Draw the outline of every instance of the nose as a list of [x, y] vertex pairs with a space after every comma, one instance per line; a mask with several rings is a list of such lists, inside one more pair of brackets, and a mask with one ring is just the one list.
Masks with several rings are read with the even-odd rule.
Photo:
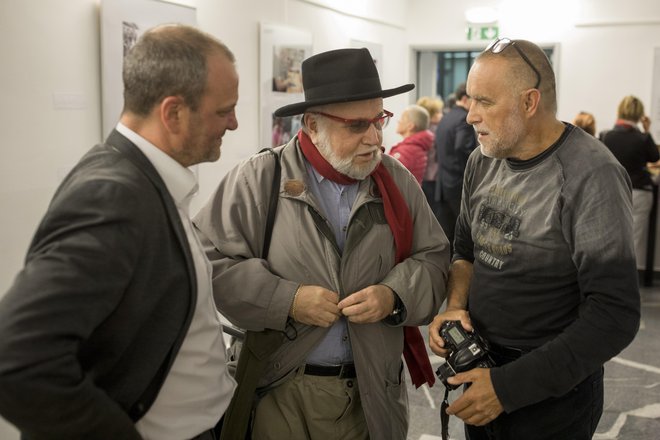
[[231, 130], [232, 131], [237, 129], [238, 127], [238, 123], [235, 111], [232, 111], [230, 115], [228, 117], [229, 119], [227, 125], [227, 130]]
[[372, 145], [380, 145], [382, 136], [382, 129], [377, 129], [374, 123], [371, 123], [364, 136], [365, 140], [365, 143]]
[[476, 109], [475, 105], [474, 100], [470, 100], [468, 107], [468, 112], [466, 118], [466, 122], [471, 125], [473, 125], [479, 122], [480, 118]]

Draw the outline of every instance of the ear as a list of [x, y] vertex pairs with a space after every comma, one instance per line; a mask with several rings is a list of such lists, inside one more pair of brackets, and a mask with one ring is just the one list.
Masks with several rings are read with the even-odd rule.
[[306, 112], [303, 116], [303, 120], [304, 124], [307, 128], [307, 132], [309, 136], [312, 141], [312, 143], [316, 144], [318, 137], [319, 132], [318, 127], [316, 116]]
[[532, 116], [536, 114], [541, 104], [541, 92], [537, 89], [529, 89], [524, 92], [523, 101], [523, 107], [525, 112], [528, 116]]
[[182, 98], [178, 96], [168, 96], [162, 100], [159, 107], [160, 111], [160, 116], [161, 122], [166, 129], [174, 134], [178, 134], [181, 130], [185, 121], [183, 117], [188, 108]]
[[316, 119], [313, 114], [308, 113], [304, 113], [303, 118], [303, 123], [308, 129], [310, 133], [316, 133], [317, 131], [317, 126]]

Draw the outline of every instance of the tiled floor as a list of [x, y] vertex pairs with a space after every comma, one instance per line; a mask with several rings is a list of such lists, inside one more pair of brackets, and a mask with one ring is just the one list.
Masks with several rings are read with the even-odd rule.
[[[594, 440], [660, 440], [660, 327], [660, 282], [656, 280], [654, 288], [642, 288], [642, 321], [639, 333], [633, 343], [622, 353], [607, 364], [605, 368], [605, 409]], [[440, 383], [432, 388], [409, 389], [410, 413], [411, 421], [408, 440], [440, 440], [440, 405], [445, 391]], [[18, 432], [0, 418], [0, 440], [19, 440]], [[450, 434], [452, 440], [464, 440], [462, 425], [458, 419], [451, 417], [450, 422]], [[440, 360], [436, 358], [433, 363], [437, 366]], [[457, 396], [460, 391], [454, 391], [452, 395]]]
[[[619, 355], [605, 365], [605, 399], [604, 410], [594, 440], [660, 440], [660, 282], [656, 280], [654, 288], [641, 288], [642, 306], [642, 320], [639, 332], [631, 345]], [[409, 387], [410, 417], [411, 425], [409, 431], [408, 440], [441, 440], [441, 431], [439, 410], [444, 394], [444, 387], [439, 384], [430, 389]], [[462, 423], [453, 416], [450, 420], [450, 439], [455, 440], [465, 440]], [[451, 392], [450, 396], [458, 397], [460, 390]], [[435, 359], [434, 369], [440, 361]]]

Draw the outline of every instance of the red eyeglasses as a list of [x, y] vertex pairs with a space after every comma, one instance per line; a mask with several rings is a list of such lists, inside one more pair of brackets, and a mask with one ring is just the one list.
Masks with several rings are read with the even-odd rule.
[[306, 113], [317, 114], [339, 122], [343, 122], [350, 131], [354, 133], [359, 134], [366, 132], [372, 124], [377, 130], [381, 130], [386, 127], [390, 120], [394, 115], [393, 113], [383, 109], [383, 114], [373, 119], [351, 119], [343, 118], [333, 115], [321, 112], [310, 111]]

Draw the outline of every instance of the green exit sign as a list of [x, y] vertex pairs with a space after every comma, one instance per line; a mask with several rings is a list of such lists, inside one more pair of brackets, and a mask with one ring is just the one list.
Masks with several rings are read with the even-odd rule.
[[490, 41], [495, 39], [499, 37], [499, 27], [496, 25], [469, 25], [466, 32], [467, 34], [467, 39], [470, 41]]

